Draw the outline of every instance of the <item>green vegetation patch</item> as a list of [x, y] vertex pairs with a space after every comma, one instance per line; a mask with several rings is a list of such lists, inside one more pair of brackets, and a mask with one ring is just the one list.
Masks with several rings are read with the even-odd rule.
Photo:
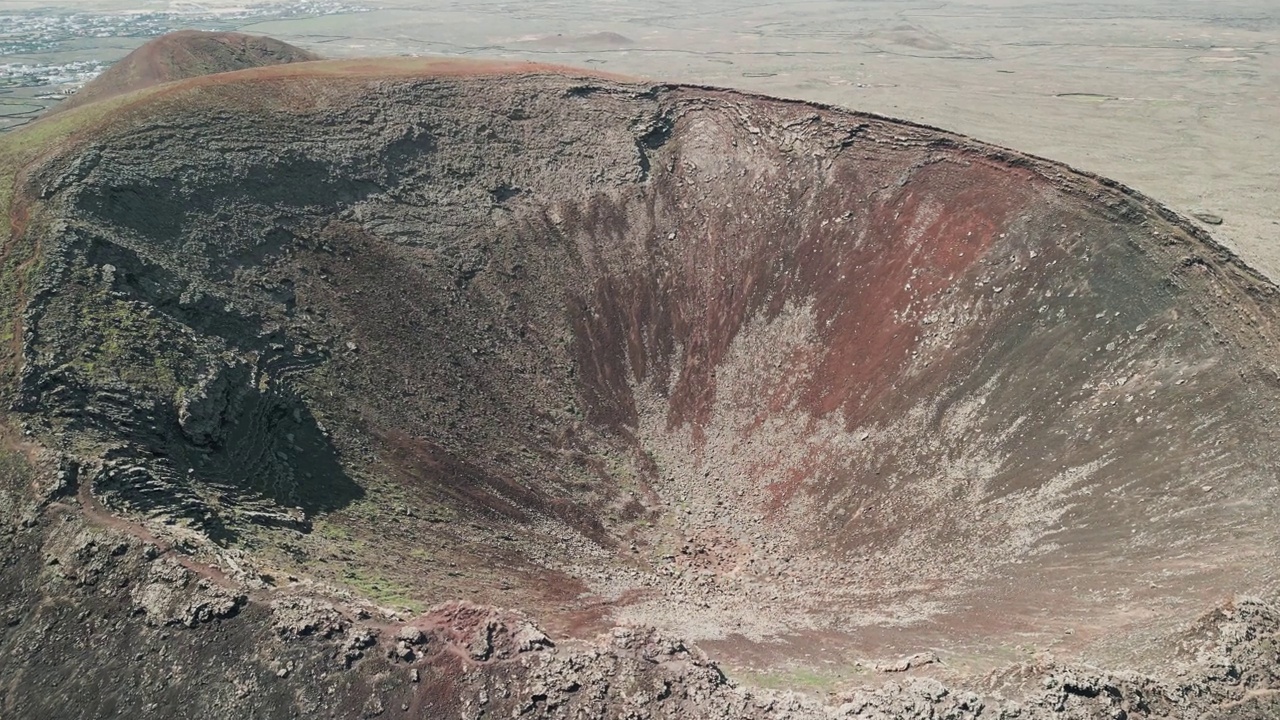
[[43, 119], [11, 132], [0, 135], [0, 268], [0, 383], [7, 389], [11, 387], [19, 364], [17, 360], [21, 310], [25, 305], [34, 280], [42, 268], [39, 243], [42, 228], [41, 209], [38, 202], [21, 196], [18, 190], [26, 170], [45, 158], [68, 146], [74, 136], [96, 125], [126, 102], [125, 97], [95, 104]]
[[93, 277], [94, 268], [81, 268], [75, 275], [64, 296], [57, 299], [49, 308], [46, 332], [55, 331], [72, 340], [70, 344], [74, 351], [66, 363], [97, 384], [116, 380], [169, 397], [177, 397], [181, 386], [179, 379], [186, 369], [182, 344], [174, 341], [179, 334], [166, 318], [144, 305], [112, 297], [108, 287]]
[[427, 606], [413, 597], [412, 590], [407, 586], [364, 568], [348, 567], [342, 573], [342, 582], [360, 595], [371, 599], [379, 604], [416, 613], [424, 612]]

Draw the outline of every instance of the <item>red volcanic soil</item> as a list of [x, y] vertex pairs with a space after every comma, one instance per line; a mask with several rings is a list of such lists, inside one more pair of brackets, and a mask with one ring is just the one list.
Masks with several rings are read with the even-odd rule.
[[274, 65], [318, 60], [319, 56], [275, 39], [238, 33], [187, 30], [167, 34], [142, 46], [119, 61], [69, 99], [55, 107], [51, 112], [61, 111], [146, 88], [158, 84], [200, 76]]

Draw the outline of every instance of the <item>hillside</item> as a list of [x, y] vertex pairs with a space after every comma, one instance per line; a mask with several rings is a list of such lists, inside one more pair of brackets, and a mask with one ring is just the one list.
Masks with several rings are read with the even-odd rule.
[[543, 65], [398, 59], [281, 65], [195, 78], [69, 110], [0, 139], [0, 197], [8, 219], [0, 294], [9, 308], [0, 490], [0, 713], [6, 717], [367, 717], [968, 718], [1265, 717], [1276, 711], [1276, 492], [1280, 306], [1275, 287], [1185, 220], [1118, 183], [936, 129], [854, 112], [713, 88], [647, 83]]
[[51, 110], [55, 113], [163, 83], [206, 75], [229, 72], [273, 65], [318, 60], [319, 56], [275, 39], [230, 32], [211, 32], [188, 30], [168, 34], [147, 43], [117, 62], [75, 94]]

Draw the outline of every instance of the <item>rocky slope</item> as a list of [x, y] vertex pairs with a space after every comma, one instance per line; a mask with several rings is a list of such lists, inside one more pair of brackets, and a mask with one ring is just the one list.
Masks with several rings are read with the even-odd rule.
[[74, 109], [0, 141], [10, 228], [0, 289], [11, 308], [4, 504], [0, 708], [30, 717], [360, 716], [727, 717], [1260, 717], [1274, 711], [1276, 497], [1277, 289], [1179, 217], [1116, 183], [940, 131], [857, 113], [706, 88], [645, 84], [538, 66], [391, 60], [275, 66], [189, 81]]

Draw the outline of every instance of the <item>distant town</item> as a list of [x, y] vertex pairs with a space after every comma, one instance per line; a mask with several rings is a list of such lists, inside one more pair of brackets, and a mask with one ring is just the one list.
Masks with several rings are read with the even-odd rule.
[[63, 64], [0, 64], [0, 88], [36, 88], [49, 87], [50, 93], [34, 96], [40, 98], [61, 97], [87, 83], [103, 71], [110, 63], [99, 61], [76, 61]]
[[32, 99], [57, 100], [71, 93], [101, 73], [111, 62], [84, 58], [59, 62], [32, 62], [29, 56], [52, 55], [83, 49], [85, 40], [109, 38], [149, 38], [180, 29], [227, 30], [253, 22], [367, 12], [369, 7], [339, 0], [299, 0], [294, 2], [275, 2], [219, 11], [194, 10], [182, 12], [145, 12], [110, 14], [79, 12], [62, 9], [46, 9], [0, 14], [0, 98], [16, 89], [26, 89], [25, 96]]

